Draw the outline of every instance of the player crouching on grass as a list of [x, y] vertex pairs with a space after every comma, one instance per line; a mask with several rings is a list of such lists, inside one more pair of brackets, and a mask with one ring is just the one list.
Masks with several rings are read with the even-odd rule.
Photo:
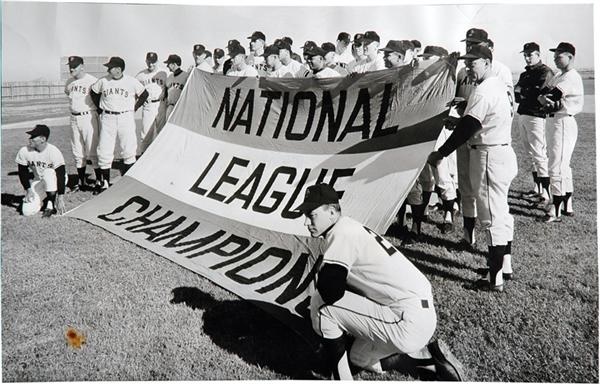
[[[47, 218], [57, 213], [61, 214], [65, 212], [64, 196], [67, 177], [65, 167], [64, 157], [58, 148], [48, 142], [50, 131], [46, 125], [36, 125], [34, 129], [27, 132], [30, 136], [29, 145], [21, 148], [16, 157], [18, 168], [19, 179], [26, 192], [22, 207], [22, 213], [26, 216], [31, 216], [43, 209], [43, 217]], [[46, 197], [42, 202], [40, 195], [45, 193]], [[34, 175], [32, 181], [30, 170]]]
[[[308, 187], [303, 203], [296, 209], [305, 215], [305, 223], [312, 237], [325, 239], [323, 261], [317, 276], [316, 291], [311, 296], [310, 312], [313, 329], [321, 338], [324, 353], [334, 379], [353, 380], [350, 365], [378, 373], [392, 369], [402, 370], [400, 354], [408, 354], [415, 365], [432, 369], [440, 381], [462, 381], [462, 367], [442, 341], [429, 342], [435, 330], [437, 320], [430, 283], [424, 275], [396, 249], [382, 237], [350, 218], [342, 215], [337, 192], [328, 184], [318, 184]], [[345, 335], [351, 335], [355, 339], [349, 351], [345, 347]]]

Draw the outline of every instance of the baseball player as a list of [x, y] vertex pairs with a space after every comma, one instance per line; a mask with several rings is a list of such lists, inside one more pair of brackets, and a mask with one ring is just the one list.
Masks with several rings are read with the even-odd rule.
[[227, 56], [226, 56], [224, 51], [220, 48], [215, 48], [213, 52], [213, 56], [215, 63], [213, 67], [213, 73], [223, 74], [224, 66], [225, 61], [227, 60]]
[[[465, 145], [457, 149], [456, 156], [457, 162], [458, 184], [460, 195], [460, 204], [463, 216], [463, 243], [468, 246], [473, 246], [476, 241], [474, 228], [477, 215], [475, 191], [471, 184], [470, 149]], [[469, 75], [465, 66], [458, 71], [457, 78], [456, 107], [459, 115], [462, 115], [470, 94], [477, 84]], [[478, 45], [488, 46], [489, 41], [487, 32], [483, 29], [471, 28], [466, 32], [466, 38], [462, 40], [465, 44], [467, 53], [474, 47]], [[503, 80], [507, 87], [507, 92], [511, 102], [514, 100], [513, 91], [512, 75], [510, 70], [503, 64], [497, 60], [493, 60], [491, 69], [494, 75]]]
[[[305, 215], [305, 225], [313, 238], [323, 238], [323, 260], [316, 279], [316, 290], [311, 295], [310, 312], [313, 328], [321, 339], [325, 356], [335, 379], [352, 380], [349, 364], [377, 373], [397, 368], [398, 354], [408, 354], [416, 361], [417, 366], [433, 364], [438, 379], [448, 381], [458, 381], [462, 379], [462, 367], [442, 341], [429, 342], [434, 333], [437, 321], [431, 286], [426, 277], [403, 255], [382, 237], [351, 218], [342, 215], [337, 193], [332, 187], [326, 184], [318, 184], [308, 187], [303, 203], [296, 209]], [[345, 349], [345, 335], [355, 337], [350, 350]]]
[[351, 42], [350, 35], [345, 32], [340, 32], [337, 38], [335, 48], [335, 62], [341, 66], [342, 68], [346, 68], [349, 63], [354, 60], [352, 53]]
[[101, 122], [101, 129], [99, 134], [98, 155], [98, 161], [102, 177], [102, 184], [97, 192], [101, 192], [110, 186], [110, 170], [113, 162], [116, 140], [119, 139], [120, 152], [123, 159], [122, 175], [136, 162], [137, 145], [136, 125], [134, 118], [134, 114], [146, 101], [148, 97], [148, 92], [142, 84], [135, 78], [124, 74], [125, 62], [121, 57], [111, 57], [108, 63], [103, 64], [107, 67], [109, 75], [100, 79], [92, 85], [91, 91], [101, 96], [98, 107], [102, 109]]
[[308, 62], [313, 73], [313, 76], [317, 78], [324, 78], [341, 77], [342, 75], [337, 71], [331, 68], [326, 66], [326, 62], [324, 58], [326, 54], [325, 50], [317, 46], [315, 46], [308, 50], [307, 50], [305, 54], [308, 58]]
[[352, 72], [358, 73], [362, 73], [381, 70], [386, 68], [383, 58], [379, 53], [380, 37], [375, 31], [367, 31], [362, 36], [362, 43], [364, 50], [365, 59], [364, 63], [358, 64], [353, 67]]
[[387, 68], [397, 68], [405, 65], [410, 64], [413, 58], [412, 52], [413, 46], [411, 42], [407, 40], [389, 40], [385, 48], [379, 49], [379, 51], [384, 53], [384, 61]]
[[471, 181], [475, 194], [478, 217], [487, 236], [488, 248], [488, 268], [487, 279], [479, 280], [475, 286], [498, 292], [503, 291], [503, 272], [512, 277], [511, 251], [509, 243], [513, 238], [514, 219], [509, 213], [508, 194], [510, 185], [517, 172], [517, 160], [511, 144], [512, 106], [504, 81], [497, 77], [492, 70], [492, 52], [487, 46], [479, 45], [473, 47], [465, 54], [459, 58], [464, 60], [470, 76], [476, 85], [470, 96], [465, 110], [454, 131], [441, 147], [429, 155], [428, 162], [434, 165], [466, 142], [470, 158]]
[[258, 72], [255, 67], [247, 64], [246, 60], [246, 56], [245, 49], [240, 45], [236, 46], [233, 46], [230, 51], [230, 56], [232, 59], [232, 65], [231, 69], [227, 72], [227, 76], [251, 77], [254, 76], [258, 77], [259, 76]]
[[304, 44], [302, 48], [303, 52], [304, 66], [306, 68], [310, 71], [310, 76], [312, 76], [312, 71], [310, 65], [308, 53], [309, 51], [318, 46], [314, 41], [310, 40], [309, 40], [304, 43]]
[[[43, 209], [43, 218], [48, 218], [57, 213], [61, 214], [65, 212], [64, 196], [67, 177], [65, 167], [64, 157], [58, 148], [48, 142], [50, 131], [46, 125], [36, 125], [34, 129], [27, 132], [29, 136], [29, 145], [21, 148], [18, 152], [16, 157], [19, 179], [26, 193], [23, 201], [22, 210], [23, 215], [28, 216], [33, 215]], [[41, 198], [45, 193], [45, 199]], [[33, 179], [30, 177], [33, 172]]]
[[261, 76], [266, 75], [266, 66], [264, 57], [263, 57], [266, 39], [265, 35], [260, 31], [254, 31], [252, 35], [247, 38], [250, 39], [250, 54], [246, 56], [246, 63], [254, 67]]
[[167, 92], [167, 108], [166, 112], [167, 120], [170, 115], [182, 92], [186, 82], [189, 76], [189, 72], [186, 72], [181, 69], [181, 58], [175, 54], [171, 54], [164, 63], [166, 64], [171, 73], [167, 78], [166, 84]]
[[422, 57], [420, 56], [421, 52], [422, 46], [420, 41], [415, 39], [414, 38], [411, 42], [414, 48], [414, 50], [413, 50], [415, 58]]
[[145, 88], [148, 93], [148, 97], [142, 107], [142, 129], [140, 133], [140, 141], [143, 142], [155, 121], [163, 121], [166, 107], [163, 101], [165, 96], [167, 72], [157, 66], [158, 56], [155, 52], [148, 52], [146, 55], [146, 62], [147, 68], [139, 72], [135, 77]]
[[283, 39], [277, 39], [274, 44], [279, 50], [279, 58], [282, 64], [281, 72], [290, 73], [294, 77], [305, 77], [309, 75], [309, 70], [298, 61], [293, 59], [292, 56], [291, 46], [288, 42]]
[[[193, 48], [193, 56], [195, 64], [195, 67], [206, 72], [213, 73], [213, 68], [209, 63], [210, 51], [207, 50], [204, 45], [200, 44], [196, 44]], [[192, 67], [188, 72], [191, 72]]]
[[518, 126], [520, 137], [527, 154], [532, 161], [531, 167], [535, 189], [525, 194], [526, 197], [532, 197], [541, 196], [543, 202], [548, 202], [550, 197], [549, 190], [548, 161], [546, 150], [545, 125], [545, 112], [543, 106], [538, 103], [537, 98], [545, 84], [554, 76], [553, 71], [546, 65], [542, 63], [540, 56], [540, 47], [536, 42], [525, 43], [522, 52], [526, 64], [525, 71], [520, 74], [519, 79], [515, 87], [515, 99], [519, 104], [517, 111], [518, 115]]
[[228, 57], [229, 57], [225, 62], [223, 66], [223, 73], [225, 76], [230, 69], [231, 69], [232, 63], [231, 51], [233, 47], [237, 46], [241, 46], [240, 42], [235, 39], [233, 39], [228, 41], [227, 47]]
[[98, 116], [96, 106], [90, 95], [90, 88], [97, 80], [97, 78], [85, 72], [83, 58], [76, 56], [70, 56], [67, 64], [72, 77], [67, 81], [64, 90], [70, 102], [70, 109], [71, 115], [70, 119], [71, 129], [71, 147], [77, 170], [78, 178], [78, 184], [76, 188], [82, 190], [86, 188], [86, 164], [88, 159], [90, 160], [95, 173], [97, 183], [101, 179], [100, 170], [98, 166], [97, 152], [98, 138]]
[[[546, 132], [548, 153], [548, 168], [550, 180], [550, 190], [552, 197], [552, 204], [548, 204], [546, 222], [561, 222], [561, 213], [570, 216], [574, 215], [572, 204], [573, 187], [572, 172], [570, 162], [576, 143], [578, 131], [577, 123], [574, 116], [582, 111], [584, 100], [584, 92], [582, 78], [574, 67], [575, 48], [571, 43], [561, 42], [556, 48], [550, 49], [554, 54], [554, 62], [559, 71], [549, 82], [538, 97], [538, 101], [548, 112]], [[561, 211], [561, 205], [564, 211]]]
[[352, 42], [352, 53], [354, 60], [348, 63], [346, 67], [349, 73], [354, 72], [354, 67], [361, 65], [367, 60], [364, 53], [363, 38], [363, 33], [356, 33]]
[[296, 61], [300, 63], [302, 62], [302, 58], [296, 53], [292, 51], [293, 42], [292, 38], [288, 37], [289, 36], [285, 36], [280, 40], [282, 40], [288, 44], [289, 44], [290, 47], [291, 59]]
[[274, 44], [266, 47], [264, 53], [267, 71], [267, 76], [270, 77], [280, 78], [285, 77], [293, 77], [293, 75], [287, 71], [287, 67], [282, 64], [279, 55], [279, 48]]
[[321, 45], [321, 47], [325, 52], [325, 63], [326, 67], [330, 68], [339, 73], [341, 77], [348, 75], [348, 71], [341, 66], [341, 65], [337, 63], [336, 58], [337, 60], [336, 51], [336, 46], [332, 43], [326, 42]]

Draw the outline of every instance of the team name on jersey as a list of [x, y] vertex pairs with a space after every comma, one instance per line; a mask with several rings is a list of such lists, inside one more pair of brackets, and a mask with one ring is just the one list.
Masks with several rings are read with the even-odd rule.
[[169, 89], [177, 88], [178, 89], [183, 90], [184, 86], [185, 85], [180, 83], [174, 82], [169, 85]]
[[28, 161], [28, 166], [32, 167], [47, 168], [54, 168], [54, 164], [52, 163], [47, 163], [43, 161], [37, 160], [39, 161], [30, 161], [32, 160]]
[[87, 95], [89, 92], [89, 86], [85, 86], [73, 84], [69, 86], [69, 93], [80, 93], [84, 95]]
[[115, 95], [119, 96], [119, 95], [124, 97], [127, 98], [129, 97], [129, 93], [128, 90], [120, 88], [108, 88], [104, 90], [103, 91], [103, 95], [106, 97], [110, 95]]
[[155, 83], [161, 86], [161, 87], [164, 86], [164, 80], [159, 78], [150, 78], [152, 79], [147, 79], [141, 80], [141, 83], [145, 86], [151, 83]]

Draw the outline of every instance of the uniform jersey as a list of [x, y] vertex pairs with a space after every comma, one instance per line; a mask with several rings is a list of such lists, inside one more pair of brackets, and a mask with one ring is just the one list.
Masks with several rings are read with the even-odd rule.
[[314, 77], [319, 78], [326, 78], [341, 77], [342, 75], [337, 71], [333, 69], [328, 67], [324, 67], [323, 69], [315, 73], [314, 72]]
[[377, 303], [384, 305], [391, 305], [401, 300], [415, 298], [425, 299], [433, 297], [430, 284], [426, 277], [403, 255], [382, 237], [365, 227], [355, 220], [342, 215], [325, 236], [326, 244], [323, 262], [341, 266], [348, 269], [347, 284], [351, 290]]
[[65, 163], [63, 155], [57, 147], [49, 143], [48, 143], [43, 151], [39, 152], [33, 148], [28, 146], [22, 147], [17, 154], [16, 159], [16, 163], [20, 165], [27, 166], [34, 174], [36, 180], [41, 179], [45, 169], [56, 169]]
[[365, 61], [353, 67], [352, 72], [358, 73], [362, 73], [376, 71], [386, 69], [385, 62], [383, 57], [378, 55], [375, 60], [371, 61]]
[[183, 90], [185, 84], [189, 76], [189, 72], [182, 71], [177, 75], [171, 73], [168, 77], [166, 82], [167, 92], [167, 105], [175, 105], [177, 102]]
[[164, 98], [164, 93], [166, 88], [166, 84], [167, 74], [164, 70], [156, 68], [155, 70], [151, 72], [147, 69], [141, 71], [137, 74], [135, 78], [143, 85], [148, 92], [149, 95], [148, 98], [149, 101], [155, 101]]
[[252, 66], [247, 65], [244, 69], [240, 71], [232, 69], [231, 70], [227, 72], [227, 76], [249, 77], [259, 76], [258, 75], [258, 71]]
[[267, 68], [265, 58], [261, 55], [255, 56], [251, 54], [247, 56], [247, 64], [253, 66], [257, 71], [258, 72], [265, 73], [267, 72]]
[[469, 115], [480, 121], [482, 128], [467, 141], [471, 145], [483, 144], [488, 145], [509, 144], [511, 140], [512, 109], [504, 81], [497, 77], [493, 76], [482, 81], [473, 91], [468, 101], [464, 114]]
[[286, 66], [281, 65], [283, 66], [281, 66], [275, 70], [267, 73], [267, 77], [279, 78], [283, 78], [285, 77], [289, 78], [294, 77], [292, 73], [289, 70], [287, 66]]
[[543, 106], [537, 101], [537, 97], [540, 95], [540, 91], [554, 75], [553, 71], [546, 65], [540, 61], [533, 65], [529, 65], [525, 67], [525, 71], [520, 74], [519, 79], [515, 87], [515, 101], [519, 103], [517, 112], [522, 115], [527, 115], [539, 117], [545, 117], [545, 112]]
[[354, 60], [354, 58], [352, 54], [352, 49], [350, 45], [349, 44], [342, 54], [335, 53], [335, 61], [345, 67], [349, 63]]
[[70, 109], [72, 113], [80, 113], [97, 109], [90, 95], [90, 89], [93, 84], [97, 82], [97, 78], [89, 74], [85, 74], [81, 79], [70, 78], [66, 83], [64, 91], [70, 101]]
[[561, 109], [555, 113], [573, 115], [582, 112], [584, 101], [584, 92], [582, 79], [578, 72], [574, 69], [571, 69], [563, 73], [558, 73], [549, 81], [548, 86], [550, 88], [557, 88], [562, 92], [562, 96], [561, 100], [562, 104]]
[[135, 106], [135, 95], [140, 96], [145, 90], [144, 86], [136, 79], [127, 75], [123, 75], [120, 79], [116, 80], [108, 76], [102, 78], [92, 85], [91, 89], [97, 93], [101, 93], [100, 108], [106, 111], [118, 112], [133, 111]]
[[[466, 100], [468, 100], [470, 94], [477, 84], [467, 75], [466, 67], [462, 67], [457, 74], [457, 92], [455, 96], [462, 97]], [[492, 60], [492, 75], [501, 79], [508, 89], [512, 97], [513, 87], [512, 73], [509, 68], [505, 65], [497, 60]]]
[[287, 65], [283, 64], [281, 71], [285, 71], [290, 73], [295, 77], [297, 78], [302, 77], [306, 77], [307, 73], [308, 70], [299, 62], [295, 60], [291, 60]]

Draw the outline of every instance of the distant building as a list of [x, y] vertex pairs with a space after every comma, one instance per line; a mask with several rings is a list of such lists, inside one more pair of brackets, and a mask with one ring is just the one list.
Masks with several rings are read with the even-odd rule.
[[[109, 56], [82, 56], [86, 72], [98, 78], [104, 77], [107, 73], [106, 67], [102, 66], [109, 61]], [[70, 76], [68, 65], [65, 64], [68, 62], [68, 55], [60, 58], [60, 78], [63, 83], [67, 80]]]

